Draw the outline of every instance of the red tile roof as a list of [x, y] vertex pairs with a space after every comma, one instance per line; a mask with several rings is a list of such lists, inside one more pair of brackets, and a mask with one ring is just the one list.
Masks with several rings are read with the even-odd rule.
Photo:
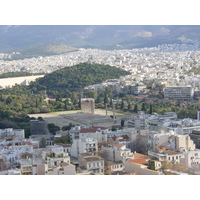
[[98, 126], [99, 127], [92, 127], [97, 129], [101, 128], [99, 129], [104, 130], [109, 129], [106, 127], [102, 127]]
[[143, 165], [147, 165], [149, 163], [143, 158], [140, 158], [136, 159], [129, 159], [128, 161], [132, 163]]
[[96, 133], [98, 130], [98, 132], [101, 131], [95, 128], [88, 129], [86, 128], [82, 128], [80, 131], [80, 133]]
[[126, 135], [122, 135], [121, 137], [125, 140], [129, 140], [129, 137]]
[[137, 153], [133, 153], [134, 159], [138, 159], [140, 158], [147, 159], [151, 159], [149, 157], [143, 154]]
[[105, 127], [93, 127], [91, 128], [82, 128], [80, 131], [80, 133], [93, 133], [94, 131], [94, 133], [98, 131], [98, 132], [102, 130], [109, 129]]
[[143, 174], [133, 173], [129, 173], [125, 174], [122, 175], [141, 175]]
[[157, 148], [155, 149], [160, 150], [168, 150], [169, 148], [168, 147], [164, 147], [164, 146], [159, 145], [155, 147]]

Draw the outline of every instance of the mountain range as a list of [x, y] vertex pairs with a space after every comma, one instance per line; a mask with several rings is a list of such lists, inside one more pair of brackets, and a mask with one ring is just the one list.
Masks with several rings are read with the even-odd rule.
[[173, 43], [179, 43], [184, 40], [189, 39], [196, 40], [200, 40], [200, 25], [8, 25], [0, 25], [0, 51], [2, 52], [20, 48], [24, 48], [32, 46], [42, 45], [54, 42], [62, 44], [76, 48], [88, 48], [111, 49], [127, 49], [134, 48], [149, 47], [156, 46], [160, 44]]

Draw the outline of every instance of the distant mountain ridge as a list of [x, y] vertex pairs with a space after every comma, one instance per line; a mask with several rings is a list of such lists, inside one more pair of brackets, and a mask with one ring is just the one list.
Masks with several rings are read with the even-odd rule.
[[0, 25], [0, 48], [1, 52], [6, 50], [41, 45], [53, 42], [60, 43], [73, 47], [78, 48], [88, 48], [111, 49], [136, 48], [145, 47], [156, 46], [160, 44], [173, 43], [179, 43], [182, 41], [179, 39], [185, 39], [200, 40], [200, 25], [26, 25], [12, 26]]

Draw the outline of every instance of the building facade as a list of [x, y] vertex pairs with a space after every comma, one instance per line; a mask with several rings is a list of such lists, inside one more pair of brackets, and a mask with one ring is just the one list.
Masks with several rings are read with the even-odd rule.
[[189, 101], [193, 99], [194, 95], [194, 89], [190, 86], [172, 86], [164, 88], [164, 98], [167, 99], [184, 100], [189, 100]]

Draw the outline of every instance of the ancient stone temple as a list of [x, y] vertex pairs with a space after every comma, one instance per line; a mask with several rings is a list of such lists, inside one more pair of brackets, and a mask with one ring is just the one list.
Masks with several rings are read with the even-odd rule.
[[81, 111], [84, 113], [94, 114], [95, 106], [95, 102], [93, 98], [82, 98], [81, 101]]

